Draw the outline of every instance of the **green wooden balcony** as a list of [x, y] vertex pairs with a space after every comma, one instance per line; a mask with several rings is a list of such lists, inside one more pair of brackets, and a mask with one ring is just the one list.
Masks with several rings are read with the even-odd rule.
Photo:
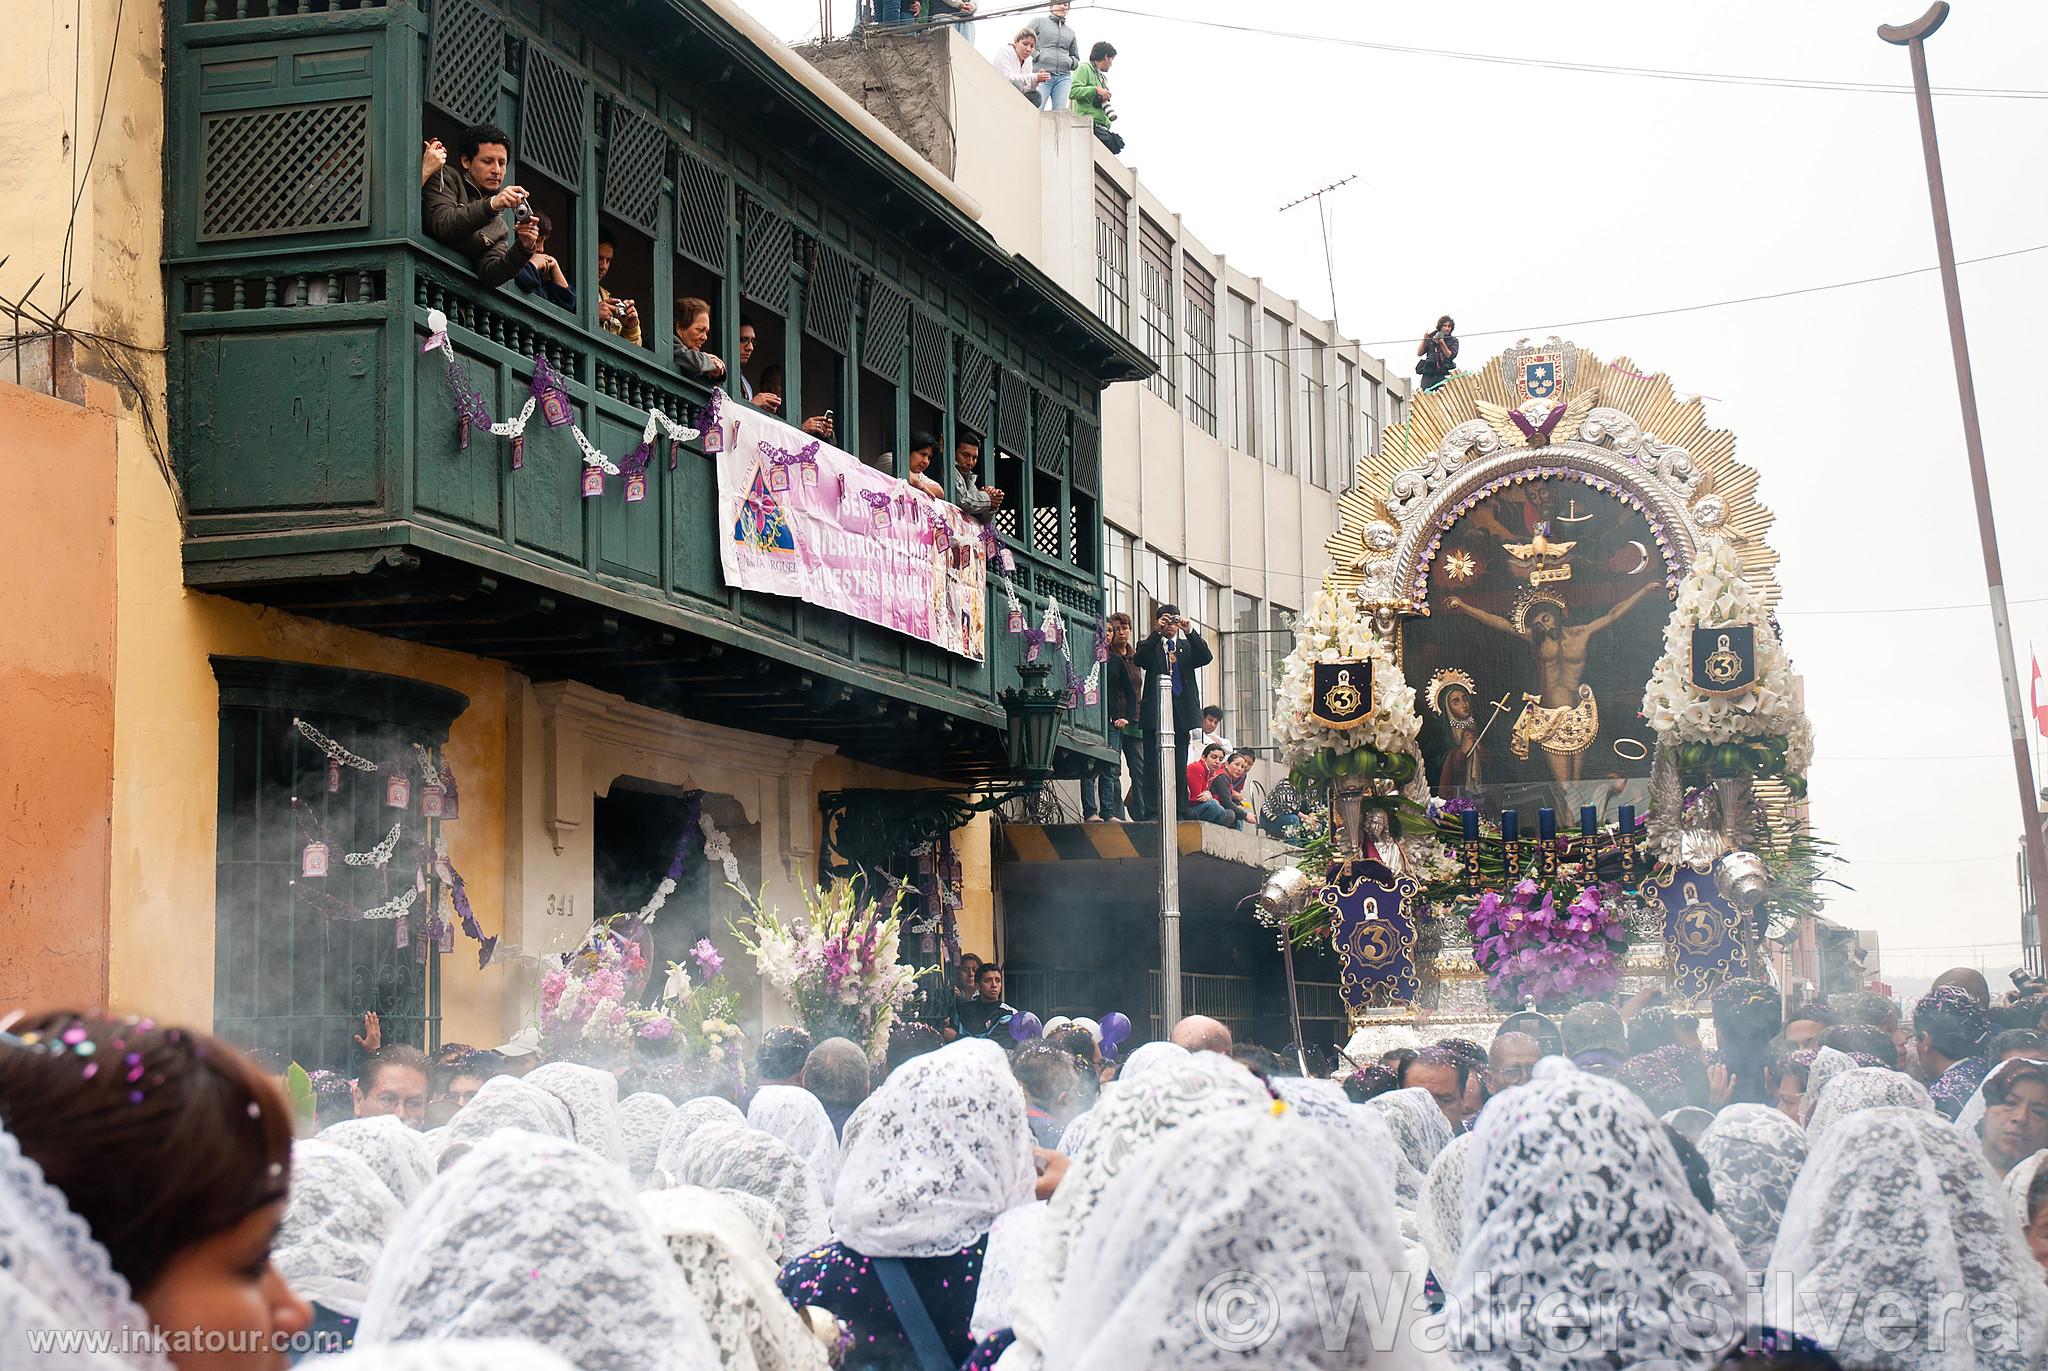
[[[791, 397], [836, 408], [846, 446], [887, 444], [900, 455], [911, 426], [985, 434], [992, 476], [1016, 496], [1005, 534], [1029, 614], [1061, 605], [1083, 666], [1101, 604], [1097, 399], [1102, 383], [1143, 373], [1144, 358], [849, 127], [704, 6], [681, 2], [633, 7], [675, 56], [657, 77], [637, 70], [612, 9], [517, 0], [503, 13], [478, 0], [329, 9], [310, 0], [179, 0], [167, 36], [171, 97], [169, 248], [172, 452], [187, 503], [186, 581], [194, 587], [353, 627], [503, 660], [536, 680], [573, 679], [694, 718], [833, 743], [860, 760], [963, 781], [1003, 771], [1001, 691], [1024, 652], [993, 586], [987, 662], [975, 663], [841, 613], [726, 587], [720, 569], [714, 463], [691, 446], [648, 467], [646, 499], [584, 498], [570, 430], [530, 424], [519, 470], [505, 440], [475, 431], [462, 447], [441, 352], [421, 353], [431, 309], [446, 312], [451, 344], [496, 418], [517, 412], [540, 356], [563, 378], [581, 431], [614, 458], [633, 450], [650, 408], [689, 420], [708, 392], [672, 367], [667, 347], [634, 347], [595, 326], [594, 243], [600, 227], [645, 245], [646, 332], [669, 337], [667, 295], [707, 279], [726, 357], [743, 311], [770, 320]], [[493, 116], [536, 154], [514, 170], [551, 183], [582, 306], [574, 313], [476, 282], [469, 263], [419, 233], [417, 155], [424, 128]], [[715, 85], [719, 107], [748, 109], [751, 129], [810, 133], [776, 164], [698, 111]], [[1066, 746], [1106, 757], [1100, 708], [1072, 717]], [[262, 159], [290, 152], [297, 184], [261, 190]], [[640, 181], [620, 186], [628, 153]]]

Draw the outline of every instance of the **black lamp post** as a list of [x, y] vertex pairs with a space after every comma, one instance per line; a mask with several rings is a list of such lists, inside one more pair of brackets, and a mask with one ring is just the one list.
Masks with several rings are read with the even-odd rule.
[[1007, 745], [1009, 773], [1033, 790], [1052, 778], [1059, 734], [1066, 708], [1065, 692], [1049, 688], [1045, 683], [1051, 668], [1046, 662], [1020, 662], [1017, 671], [1025, 684], [1001, 691], [1000, 699], [1007, 715]]

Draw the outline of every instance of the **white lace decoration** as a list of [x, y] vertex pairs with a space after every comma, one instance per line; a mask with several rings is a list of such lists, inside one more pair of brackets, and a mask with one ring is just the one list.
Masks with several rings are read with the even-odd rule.
[[383, 868], [390, 860], [401, 834], [401, 824], [395, 822], [383, 840], [367, 851], [345, 855], [343, 859], [345, 864], [352, 867], [368, 867]]
[[366, 920], [393, 920], [404, 916], [418, 899], [420, 893], [417, 887], [409, 886], [398, 895], [380, 905], [364, 911], [362, 917]]
[[714, 1096], [699, 1096], [685, 1101], [677, 1107], [666, 1126], [659, 1145], [656, 1162], [657, 1171], [667, 1184], [679, 1184], [683, 1156], [694, 1134], [704, 1127], [718, 1123], [745, 1124], [745, 1115], [730, 1101]]
[[103, 1334], [145, 1342], [152, 1326], [148, 1315], [133, 1301], [126, 1281], [113, 1270], [106, 1250], [93, 1238], [85, 1221], [72, 1212], [65, 1195], [47, 1182], [38, 1164], [23, 1154], [16, 1138], [0, 1125], [0, 1364], [58, 1371], [172, 1371], [167, 1358], [151, 1350], [136, 1350], [124, 1355], [86, 1351], [28, 1350], [30, 1334]]
[[840, 1168], [840, 1147], [837, 1135], [819, 1100], [804, 1088], [784, 1085], [763, 1085], [748, 1106], [747, 1123], [780, 1139], [809, 1163], [823, 1195], [831, 1196]]
[[582, 453], [583, 464], [587, 467], [600, 469], [608, 476], [615, 476], [621, 474], [619, 466], [588, 440], [579, 427], [572, 425], [570, 429], [571, 435]]
[[1135, 1084], [1156, 1069], [1185, 1063], [1192, 1055], [1177, 1044], [1163, 1040], [1143, 1044], [1131, 1052], [1117, 1076], [1117, 1081], [1124, 1084]]
[[2019, 1162], [2005, 1177], [2004, 1184], [2018, 1222], [2024, 1231], [2032, 1217], [2029, 1211], [2029, 1191], [2044, 1165], [2048, 1165], [2048, 1149], [2044, 1149]]
[[769, 1259], [779, 1268], [784, 1262], [787, 1237], [786, 1225], [779, 1210], [770, 1202], [748, 1192], [731, 1188], [715, 1191], [752, 1225]]
[[331, 761], [358, 771], [374, 772], [379, 769], [376, 763], [357, 755], [325, 735], [312, 725], [301, 719], [295, 717], [293, 721], [296, 730], [317, 748]]
[[[1387, 1116], [1368, 1102], [1347, 1104], [1346, 1111], [1354, 1136], [1358, 1137], [1368, 1156], [1382, 1158], [1399, 1208], [1413, 1212], [1420, 1207], [1427, 1172], [1416, 1167], [1406, 1150], [1396, 1138]], [[1307, 1111], [1309, 1117], [1317, 1117], [1312, 1111]]]
[[1804, 1096], [1805, 1114], [1810, 1117], [1813, 1105], [1826, 1085], [1843, 1073], [1857, 1069], [1859, 1063], [1847, 1053], [1835, 1048], [1823, 1046], [1819, 1048], [1809, 1068]]
[[569, 1111], [559, 1099], [528, 1084], [524, 1078], [501, 1076], [489, 1079], [467, 1105], [463, 1106], [431, 1142], [438, 1171], [446, 1171], [477, 1145], [502, 1131], [511, 1130], [547, 1135], [566, 1140], [573, 1136], [573, 1124]]
[[[1846, 1115], [1817, 1140], [1793, 1191], [1764, 1283], [1764, 1316], [1768, 1323], [1815, 1339], [1849, 1366], [1881, 1366], [1908, 1371], [2039, 1371], [2048, 1345], [2048, 1286], [2009, 1215], [2008, 1199], [1986, 1165], [1977, 1145], [1936, 1113], [1918, 1108], [1876, 1107]], [[1901, 1319], [1879, 1314], [1871, 1299], [1882, 1306], [1897, 1298], [1912, 1302]]]
[[1864, 1067], [1842, 1072], [1827, 1083], [1818, 1096], [1810, 1100], [1806, 1128], [1809, 1149], [1816, 1148], [1824, 1135], [1844, 1118], [1859, 1111], [1876, 1108], [1903, 1107], [1933, 1112], [1935, 1107], [1925, 1087], [1905, 1073], [1879, 1067]]
[[275, 1268], [297, 1294], [353, 1319], [362, 1315], [372, 1270], [404, 1213], [397, 1200], [360, 1157], [340, 1147], [316, 1140], [300, 1140], [293, 1144], [289, 1203], [272, 1252]]
[[1716, 1204], [1715, 1213], [1734, 1237], [1747, 1270], [1764, 1270], [1780, 1232], [1792, 1187], [1808, 1157], [1808, 1138], [1802, 1129], [1779, 1110], [1758, 1104], [1736, 1104], [1725, 1107], [1701, 1137], [1697, 1146], [1707, 1163]]
[[1419, 1087], [1409, 1087], [1380, 1095], [1367, 1102], [1387, 1123], [1409, 1166], [1415, 1170], [1418, 1182], [1425, 1177], [1442, 1149], [1450, 1143], [1452, 1136], [1450, 1124], [1429, 1092]]
[[550, 1062], [529, 1072], [523, 1079], [528, 1086], [554, 1096], [569, 1112], [574, 1140], [623, 1168], [627, 1161], [619, 1119], [617, 1078], [609, 1072], [570, 1062]]
[[2022, 1061], [2035, 1066], [2048, 1066], [2048, 1062], [2038, 1058], [2011, 1058], [1988, 1071], [1959, 1113], [1954, 1125], [1968, 1136], [1974, 1138], [1981, 1137], [1980, 1127], [1987, 1107], [1985, 1088], [2013, 1060]]
[[361, 1158], [402, 1207], [410, 1205], [431, 1182], [435, 1168], [424, 1136], [393, 1115], [342, 1120], [319, 1131], [318, 1141], [348, 1150]]
[[511, 1130], [489, 1137], [446, 1170], [405, 1217], [376, 1270], [358, 1339], [371, 1344], [429, 1338], [523, 1336], [542, 1343], [576, 1366], [691, 1371], [717, 1365], [717, 1354], [694, 1298], [634, 1198], [625, 1172], [593, 1152], [561, 1139]]
[[[1061, 1139], [1072, 1163], [1048, 1204], [1046, 1218], [1020, 1275], [1009, 1309], [1017, 1340], [998, 1362], [1003, 1371], [1037, 1371], [1055, 1330], [1054, 1313], [1068, 1270], [1073, 1243], [1110, 1185], [1145, 1145], [1194, 1121], [1215, 1114], [1270, 1111], [1271, 1097], [1255, 1076], [1227, 1058], [1211, 1053], [1193, 1055], [1174, 1047], [1174, 1054], [1155, 1054], [1141, 1081], [1130, 1080], [1128, 1073], [1106, 1088], [1081, 1137]], [[1142, 1048], [1132, 1056], [1132, 1067], [1146, 1050]]]
[[730, 838], [721, 831], [708, 813], [700, 813], [698, 824], [704, 840], [704, 855], [709, 860], [719, 862], [729, 884], [735, 886], [741, 885], [741, 872]]
[[1292, 1112], [1234, 1110], [1193, 1121], [1137, 1151], [1105, 1192], [1076, 1239], [1044, 1360], [1048, 1367], [1109, 1371], [1140, 1368], [1417, 1368], [1430, 1364], [1415, 1328], [1418, 1285], [1404, 1274], [1390, 1194], [1370, 1161], [1341, 1135]]
[[655, 1172], [662, 1140], [669, 1123], [675, 1117], [676, 1107], [667, 1097], [653, 1092], [643, 1091], [629, 1095], [619, 1103], [618, 1116], [628, 1168], [636, 1183], [644, 1187], [651, 1182]]
[[849, 1140], [832, 1200], [833, 1223], [844, 1246], [867, 1257], [932, 1257], [957, 1252], [984, 1236], [997, 1215], [1031, 1199], [1036, 1179], [1024, 1096], [1000, 1047], [984, 1039], [963, 1039], [899, 1066], [864, 1103], [865, 1120], [858, 1136]]
[[674, 1170], [667, 1172], [675, 1183], [714, 1189], [740, 1189], [773, 1203], [783, 1218], [789, 1255], [801, 1255], [833, 1240], [825, 1201], [808, 1164], [778, 1138], [741, 1123], [712, 1123], [695, 1129], [683, 1145]]
[[1432, 1164], [1423, 1183], [1416, 1211], [1419, 1237], [1440, 1286], [1447, 1286], [1456, 1266], [1464, 1231], [1467, 1163], [1473, 1135], [1466, 1132], [1453, 1138]]
[[830, 1364], [825, 1348], [811, 1333], [775, 1285], [775, 1268], [750, 1220], [719, 1193], [694, 1187], [644, 1193], [639, 1200], [696, 1298], [718, 1350], [723, 1371], [825, 1371]]
[[1597, 1327], [1605, 1365], [1712, 1368], [1724, 1349], [1704, 1346], [1699, 1331], [1711, 1318], [1723, 1320], [1731, 1343], [1745, 1326], [1744, 1273], [1734, 1241], [1698, 1204], [1661, 1123], [1626, 1086], [1579, 1070], [1561, 1057], [1539, 1062], [1532, 1082], [1500, 1095], [1481, 1113], [1467, 1160], [1466, 1236], [1447, 1295], [1446, 1329], [1453, 1358], [1461, 1368], [1500, 1368], [1504, 1371], [1579, 1371], [1590, 1361], [1585, 1349], [1551, 1331], [1552, 1322], [1567, 1317]]
[[441, 785], [441, 776], [438, 768], [433, 762], [431, 750], [422, 744], [412, 743], [412, 748], [416, 757], [424, 783], [429, 786]]
[[1049, 1206], [1047, 1201], [1035, 1201], [1012, 1209], [997, 1217], [988, 1235], [969, 1326], [971, 1335], [978, 1340], [1014, 1324], [1012, 1303], [1025, 1267], [1036, 1248]]

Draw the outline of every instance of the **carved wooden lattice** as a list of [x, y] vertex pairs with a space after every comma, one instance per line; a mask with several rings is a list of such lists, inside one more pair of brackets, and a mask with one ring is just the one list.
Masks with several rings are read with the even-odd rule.
[[1033, 457], [1038, 470], [1065, 478], [1067, 463], [1067, 443], [1071, 412], [1066, 405], [1050, 394], [1039, 392], [1035, 393], [1036, 421], [1033, 437]]
[[207, 241], [362, 227], [369, 223], [368, 172], [369, 102], [360, 100], [205, 114], [198, 240]]
[[584, 149], [588, 139], [586, 112], [588, 87], [584, 78], [545, 49], [537, 39], [527, 41], [521, 97], [519, 164], [534, 166], [571, 190], [580, 189]]
[[722, 276], [726, 270], [726, 242], [730, 194], [728, 177], [692, 153], [678, 149], [676, 165], [677, 251], [690, 260]]
[[894, 382], [900, 378], [902, 352], [908, 320], [908, 302], [904, 293], [878, 278], [870, 277], [868, 281], [868, 309], [866, 326], [862, 338], [862, 365]]
[[1013, 370], [1005, 369], [1002, 374], [1002, 384], [999, 405], [1000, 443], [1005, 450], [1020, 455], [1025, 452], [1029, 436], [1028, 410], [1030, 391], [1022, 376]]
[[604, 175], [604, 210], [653, 237], [658, 223], [662, 181], [666, 165], [667, 139], [655, 122], [638, 113], [622, 100], [610, 101]]
[[438, 0], [433, 7], [433, 24], [429, 62], [427, 100], [467, 124], [496, 122], [505, 52], [505, 26], [499, 17], [473, 0]]
[[959, 394], [957, 413], [961, 425], [984, 437], [989, 434], [992, 406], [993, 363], [987, 354], [971, 344], [963, 342], [960, 349], [958, 382]]
[[846, 255], [827, 245], [818, 244], [813, 258], [805, 307], [804, 330], [843, 355], [851, 343], [851, 324], [859, 276], [853, 262]]
[[750, 197], [743, 201], [744, 211], [741, 253], [741, 281], [743, 293], [750, 299], [775, 312], [786, 314], [789, 307], [790, 266], [794, 242], [794, 230], [789, 220]]
[[1083, 417], [1076, 416], [1073, 428], [1073, 464], [1072, 481], [1076, 489], [1096, 494], [1100, 487], [1099, 430], [1094, 423]]
[[949, 333], [943, 324], [920, 311], [912, 310], [911, 317], [912, 365], [912, 394], [942, 409], [947, 403]]

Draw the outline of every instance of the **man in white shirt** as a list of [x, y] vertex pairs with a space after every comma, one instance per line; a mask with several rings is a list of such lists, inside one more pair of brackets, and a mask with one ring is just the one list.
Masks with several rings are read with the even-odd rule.
[[1219, 705], [1210, 705], [1203, 708], [1201, 727], [1190, 732], [1187, 761], [1191, 763], [1199, 759], [1210, 744], [1222, 745], [1227, 756], [1233, 749], [1230, 742], [1221, 732], [1223, 712]]

